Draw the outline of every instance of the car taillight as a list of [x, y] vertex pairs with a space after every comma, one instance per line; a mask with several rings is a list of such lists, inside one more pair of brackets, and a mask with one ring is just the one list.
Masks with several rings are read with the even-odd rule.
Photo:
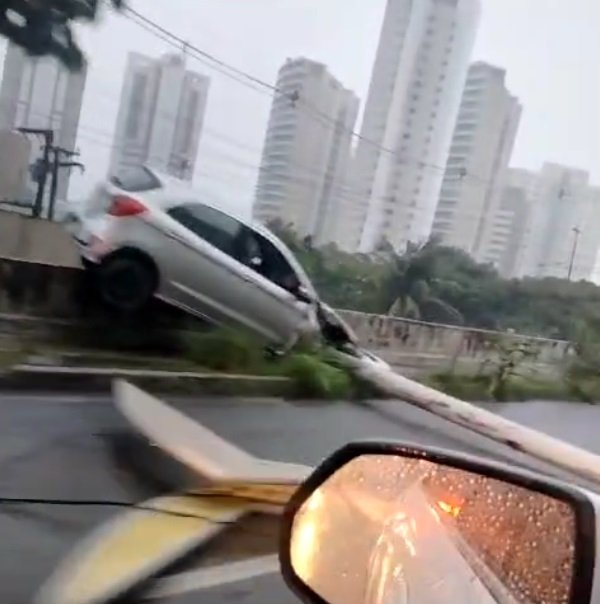
[[130, 197], [121, 195], [117, 195], [113, 199], [107, 214], [117, 217], [127, 217], [139, 215], [147, 211], [147, 207], [137, 199]]

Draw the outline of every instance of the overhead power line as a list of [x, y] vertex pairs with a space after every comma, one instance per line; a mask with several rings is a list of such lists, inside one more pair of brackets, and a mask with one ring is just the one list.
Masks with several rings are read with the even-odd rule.
[[[257, 77], [242, 69], [238, 68], [191, 43], [183, 37], [175, 33], [131, 7], [125, 7], [125, 16], [142, 28], [178, 49], [185, 49], [186, 55], [196, 59], [234, 80], [253, 89], [266, 94], [274, 98], [281, 96], [287, 97], [294, 105], [304, 108], [305, 112], [321, 123], [331, 128], [345, 132], [351, 136], [372, 146], [382, 152], [399, 158], [399, 164], [412, 163], [421, 167], [426, 167], [446, 173], [446, 167], [407, 156], [397, 150], [386, 147], [356, 131], [342, 125], [296, 94], [295, 96], [268, 82]], [[483, 177], [466, 172], [465, 178], [472, 178], [483, 182], [487, 182]]]

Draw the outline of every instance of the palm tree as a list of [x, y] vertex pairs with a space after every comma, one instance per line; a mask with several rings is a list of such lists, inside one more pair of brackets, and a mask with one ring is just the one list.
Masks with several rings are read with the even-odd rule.
[[463, 324], [464, 320], [460, 312], [452, 306], [434, 295], [431, 290], [431, 284], [436, 281], [437, 265], [441, 249], [436, 241], [431, 239], [425, 243], [420, 245], [409, 243], [406, 252], [401, 255], [395, 254], [383, 288], [384, 302], [388, 315], [426, 321], [456, 324]]

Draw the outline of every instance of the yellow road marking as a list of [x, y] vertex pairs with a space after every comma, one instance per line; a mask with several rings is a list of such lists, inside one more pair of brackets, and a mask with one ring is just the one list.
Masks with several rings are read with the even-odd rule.
[[80, 545], [41, 591], [37, 600], [38, 604], [99, 604], [115, 597], [146, 579], [209, 539], [245, 514], [249, 507], [247, 501], [226, 497], [202, 498], [195, 496], [172, 496], [159, 498], [143, 504], [144, 508], [151, 507], [161, 511], [141, 510], [137, 509], [120, 516], [94, 533]]
[[248, 502], [267, 503], [282, 506], [286, 505], [292, 495], [298, 487], [298, 485], [292, 484], [271, 484], [249, 483], [240, 482], [224, 484], [195, 491], [191, 494], [201, 497], [225, 496], [248, 501]]

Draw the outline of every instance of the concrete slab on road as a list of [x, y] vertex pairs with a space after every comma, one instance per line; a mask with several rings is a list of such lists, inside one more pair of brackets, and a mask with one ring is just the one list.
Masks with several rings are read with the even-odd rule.
[[[118, 464], [110, 447], [110, 437], [128, 432], [128, 426], [115, 410], [109, 397], [67, 394], [0, 394], [0, 493], [6, 497], [114, 500], [138, 502], [158, 494], [161, 487], [138, 479], [126, 467]], [[387, 402], [377, 410], [346, 403], [317, 404], [296, 404], [212, 398], [203, 400], [175, 399], [173, 404], [226, 438], [256, 455], [282, 461], [316, 464], [335, 449], [351, 440], [370, 438], [390, 438], [474, 452], [506, 460], [513, 452], [401, 402]], [[0, 506], [0, 595], [5, 602], [29, 602], [36, 588], [74, 544], [98, 523], [119, 511], [112, 508], [97, 506], [74, 507], [28, 506]], [[187, 604], [202, 598], [210, 602], [262, 603], [266, 601], [295, 602], [278, 576], [269, 576], [202, 592], [169, 598], [169, 604]], [[558, 436], [577, 440], [577, 430], [568, 418], [575, 417], [581, 424], [588, 445], [588, 426], [598, 422], [600, 409], [588, 406], [580, 412], [565, 404], [565, 413], [556, 417], [557, 425], [540, 426]], [[523, 413], [523, 422], [544, 421], [551, 415], [537, 406], [529, 417], [523, 403], [516, 412], [511, 406], [499, 408], [505, 414]], [[175, 472], [170, 476], [174, 483], [183, 479]], [[535, 467], [535, 461], [514, 459]]]

